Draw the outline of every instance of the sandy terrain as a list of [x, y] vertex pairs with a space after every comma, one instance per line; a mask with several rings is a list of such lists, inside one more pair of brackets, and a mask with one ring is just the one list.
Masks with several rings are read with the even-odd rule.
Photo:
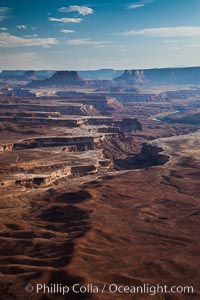
[[35, 196], [28, 200], [28, 193], [25, 200], [32, 206], [24, 210], [20, 219], [18, 210], [18, 216], [10, 210], [1, 215], [2, 220], [1, 241], [1, 250], [3, 254], [1, 259], [2, 281], [1, 291], [4, 295], [4, 299], [13, 299], [14, 295], [20, 299], [63, 299], [61, 296], [47, 296], [34, 294], [29, 298], [24, 294], [24, 286], [28, 282], [34, 285], [38, 283], [56, 283], [69, 284], [80, 283], [85, 284], [92, 283], [102, 287], [105, 283], [109, 284], [114, 283], [121, 285], [161, 284], [174, 285], [193, 285], [196, 293], [188, 295], [159, 295], [153, 296], [143, 295], [128, 295], [112, 294], [107, 291], [103, 294], [81, 295], [68, 294], [65, 299], [163, 299], [167, 300], [184, 299], [199, 299], [200, 295], [199, 286], [200, 274], [199, 245], [200, 241], [199, 234], [199, 177], [200, 153], [197, 149], [200, 135], [199, 132], [192, 135], [158, 140], [151, 143], [155, 146], [166, 148], [163, 154], [171, 156], [170, 161], [165, 165], [127, 172], [121, 175], [111, 174], [105, 177], [103, 181], [99, 178], [90, 182], [82, 184], [79, 188], [71, 186], [67, 189], [65, 185], [60, 185], [49, 191], [35, 192]]

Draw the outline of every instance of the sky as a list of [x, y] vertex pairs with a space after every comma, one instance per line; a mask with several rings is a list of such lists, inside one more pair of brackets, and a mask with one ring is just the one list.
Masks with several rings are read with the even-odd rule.
[[0, 69], [31, 69], [76, 70], [88, 70], [106, 68], [121, 69], [152, 68], [194, 66], [200, 66], [200, 0], [109, 0], [73, 0], [0, 0]]

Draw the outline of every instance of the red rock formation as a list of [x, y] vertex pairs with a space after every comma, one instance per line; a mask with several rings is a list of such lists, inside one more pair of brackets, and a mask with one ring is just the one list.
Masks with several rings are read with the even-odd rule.
[[27, 85], [31, 87], [44, 86], [67, 86], [65, 85], [71, 86], [75, 85], [76, 86], [82, 86], [84, 83], [84, 81], [79, 75], [76, 71], [57, 71], [53, 76], [48, 79], [44, 80], [39, 80], [41, 81], [36, 80]]

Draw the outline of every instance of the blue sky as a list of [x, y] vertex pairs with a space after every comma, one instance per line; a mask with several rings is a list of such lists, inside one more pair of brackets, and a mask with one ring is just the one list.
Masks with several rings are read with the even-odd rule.
[[67, 69], [76, 70], [105, 68], [126, 69], [141, 68], [187, 66], [200, 65], [200, 0], [124, 0], [92, 0], [79, 1], [57, 0], [1, 0], [0, 5], [0, 69]]

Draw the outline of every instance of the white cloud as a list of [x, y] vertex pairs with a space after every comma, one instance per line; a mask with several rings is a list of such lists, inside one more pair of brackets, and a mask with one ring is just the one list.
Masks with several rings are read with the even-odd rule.
[[49, 20], [53, 22], [57, 22], [68, 23], [79, 23], [83, 20], [80, 18], [59, 18], [49, 17]]
[[32, 46], [40, 46], [44, 47], [48, 46], [55, 45], [58, 43], [57, 39], [53, 38], [26, 38], [13, 35], [12, 35], [9, 33], [1, 32], [0, 35], [0, 47], [11, 48], [17, 47]]
[[123, 45], [119, 45], [119, 48], [121, 52], [127, 52], [127, 47]]
[[4, 14], [8, 13], [11, 9], [8, 7], [0, 7], [0, 14]]
[[175, 39], [177, 40], [173, 39], [171, 40], [164, 40], [163, 43], [166, 44], [171, 44], [178, 43], [181, 41], [179, 40]]
[[193, 44], [186, 46], [189, 48], [199, 48], [200, 47], [200, 43], [196, 43], [198, 44]]
[[66, 44], [72, 46], [92, 46], [96, 47], [105, 46], [106, 42], [102, 42], [94, 41], [90, 39], [86, 38], [82, 38], [84, 39], [72, 39], [67, 41]]
[[17, 25], [16, 28], [20, 29], [24, 29], [25, 30], [27, 28], [26, 25], [22, 25], [24, 24], [20, 25]]
[[153, 28], [149, 28], [138, 30], [132, 30], [124, 32], [123, 32], [119, 35], [126, 36], [145, 35], [155, 37], [200, 37], [200, 27], [198, 26], [181, 26], [179, 27], [165, 27]]
[[11, 10], [11, 8], [7, 7], [0, 7], [0, 21], [2, 21], [8, 17], [9, 13]]
[[7, 31], [7, 28], [5, 27], [1, 27], [0, 30], [3, 31]]
[[135, 3], [131, 3], [127, 5], [127, 9], [135, 9], [140, 8], [146, 6], [146, 4], [148, 4], [154, 2], [154, 0], [142, 0], [140, 1], [139, 1]]
[[140, 8], [145, 6], [145, 4], [129, 4], [127, 7], [127, 9], [135, 9]]
[[93, 45], [93, 48], [105, 48], [106, 47], [105, 43], [103, 46], [103, 44], [101, 45]]
[[62, 7], [57, 10], [60, 12], [78, 12], [80, 14], [84, 16], [86, 15], [93, 14], [94, 12], [94, 10], [89, 7], [84, 6], [72, 5], [68, 7]]
[[60, 30], [60, 32], [68, 34], [69, 33], [73, 33], [75, 31], [71, 30], [63, 29], [64, 30]]
[[32, 35], [24, 35], [24, 37], [30, 38], [34, 37], [38, 37], [38, 35], [36, 34]]
[[182, 49], [179, 47], [168, 47], [168, 50], [171, 51], [176, 51]]

